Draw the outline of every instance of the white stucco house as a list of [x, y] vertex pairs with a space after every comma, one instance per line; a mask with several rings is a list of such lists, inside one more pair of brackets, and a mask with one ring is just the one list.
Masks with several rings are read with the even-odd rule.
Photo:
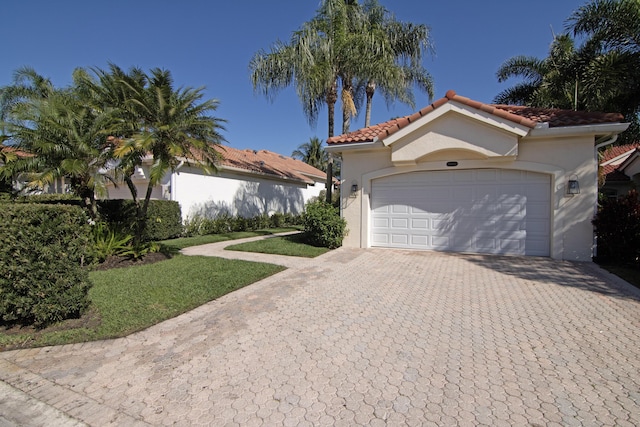
[[592, 220], [596, 208], [598, 172], [597, 148], [613, 143], [619, 134], [628, 127], [621, 115], [484, 104], [449, 91], [445, 96], [415, 114], [328, 139], [328, 152], [342, 161], [341, 212], [350, 231], [343, 244], [350, 247], [378, 247], [488, 254], [542, 256], [563, 260], [590, 261], [594, 247]]
[[[315, 197], [325, 188], [326, 176], [324, 172], [296, 159], [265, 150], [241, 150], [221, 145], [218, 149], [221, 157], [217, 173], [207, 174], [198, 168], [184, 163], [173, 172], [168, 172], [153, 190], [152, 199], [177, 200], [181, 207], [183, 219], [197, 215], [213, 218], [220, 214], [226, 214], [252, 217], [261, 214], [271, 215], [275, 212], [297, 214], [302, 213], [306, 202]], [[139, 195], [144, 195], [147, 187], [148, 167], [152, 158], [148, 158], [137, 170], [133, 180], [137, 187]], [[131, 194], [125, 183], [117, 186], [111, 185], [107, 188], [109, 199], [131, 199]]]

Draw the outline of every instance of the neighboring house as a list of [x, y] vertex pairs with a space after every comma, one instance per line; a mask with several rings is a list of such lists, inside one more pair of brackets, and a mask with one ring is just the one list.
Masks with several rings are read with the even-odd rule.
[[616, 198], [626, 195], [632, 189], [636, 189], [640, 181], [640, 143], [616, 146], [612, 146], [604, 151], [600, 163], [600, 192], [609, 198]]
[[[207, 217], [214, 217], [221, 214], [237, 215], [250, 217], [261, 214], [285, 213], [298, 214], [303, 212], [306, 202], [315, 197], [325, 188], [326, 177], [325, 173], [301, 161], [265, 150], [241, 150], [225, 146], [220, 146], [221, 159], [217, 173], [207, 174], [197, 168], [184, 163], [174, 172], [169, 172], [153, 190], [152, 199], [176, 200], [180, 203], [183, 218], [199, 215]], [[139, 199], [145, 196], [147, 185], [148, 167], [152, 158], [148, 158], [136, 172], [133, 180], [137, 187]], [[112, 199], [130, 199], [131, 194], [127, 186], [123, 183], [115, 187], [111, 184], [108, 188], [108, 196]]]
[[344, 246], [436, 250], [488, 254], [549, 256], [556, 259], [591, 261], [593, 242], [592, 220], [597, 202], [597, 173], [596, 148], [613, 142], [618, 134], [628, 127], [621, 115], [484, 104], [448, 91], [445, 97], [412, 115], [328, 139], [328, 152], [342, 160], [342, 214], [350, 231], [344, 242]]

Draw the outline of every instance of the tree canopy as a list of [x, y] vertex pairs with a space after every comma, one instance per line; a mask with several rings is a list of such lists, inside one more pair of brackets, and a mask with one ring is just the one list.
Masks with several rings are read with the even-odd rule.
[[[3, 135], [19, 149], [30, 155], [8, 159], [0, 169], [2, 176], [26, 176], [29, 185], [41, 187], [63, 177], [70, 181], [72, 191], [83, 199], [91, 216], [97, 216], [95, 196], [101, 195], [108, 181], [126, 183], [136, 204], [138, 224], [135, 239], [139, 240], [144, 230], [147, 210], [152, 191], [165, 174], [185, 163], [200, 167], [209, 172], [214, 170], [219, 155], [215, 147], [225, 140], [219, 131], [224, 130], [223, 120], [212, 115], [219, 103], [215, 100], [204, 100], [203, 88], [176, 88], [171, 74], [168, 70], [152, 69], [148, 74], [135, 67], [127, 72], [112, 64], [107, 71], [97, 68], [90, 71], [80, 68], [74, 72], [72, 85], [65, 88], [54, 88], [49, 81], [30, 69], [22, 69], [17, 72], [13, 85], [1, 89], [0, 101]], [[145, 194], [140, 201], [132, 178], [137, 168], [143, 165], [149, 163], [149, 177]]]
[[[501, 65], [497, 73], [498, 80], [502, 82], [514, 77], [522, 78], [520, 82], [497, 95], [493, 102], [543, 107], [564, 108], [589, 111], [621, 112], [632, 125], [621, 136], [619, 142], [640, 141], [640, 121], [638, 115], [640, 111], [640, 3], [636, 0], [593, 0], [575, 11], [566, 21], [566, 33], [555, 36], [547, 58], [541, 59], [533, 57], [519, 56], [511, 58]], [[576, 47], [576, 40], [581, 40], [581, 44]]]

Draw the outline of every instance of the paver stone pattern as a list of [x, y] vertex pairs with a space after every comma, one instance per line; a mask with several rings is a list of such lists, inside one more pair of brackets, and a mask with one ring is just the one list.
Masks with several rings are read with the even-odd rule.
[[0, 353], [0, 380], [89, 425], [213, 425], [218, 426], [413, 425], [640, 426], [640, 293], [633, 287], [602, 272], [596, 266], [545, 259], [342, 248], [278, 274], [146, 330], [122, 339]]

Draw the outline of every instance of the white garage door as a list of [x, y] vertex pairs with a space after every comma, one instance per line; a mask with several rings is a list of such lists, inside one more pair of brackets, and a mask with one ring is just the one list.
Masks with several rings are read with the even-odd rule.
[[418, 172], [392, 176], [374, 180], [372, 184], [372, 207], [371, 240], [373, 246], [495, 254], [548, 256], [550, 248], [550, 179], [549, 175], [513, 170], [479, 169], [475, 170], [461, 170]]

